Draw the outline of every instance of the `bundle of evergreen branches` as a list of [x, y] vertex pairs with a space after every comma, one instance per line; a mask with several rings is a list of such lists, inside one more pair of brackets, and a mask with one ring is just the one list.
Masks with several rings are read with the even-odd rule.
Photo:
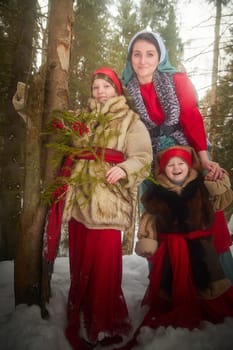
[[[84, 205], [90, 200], [92, 194], [99, 183], [105, 183], [106, 186], [113, 186], [106, 181], [103, 170], [107, 167], [104, 158], [105, 150], [111, 138], [119, 135], [120, 131], [113, 128], [108, 128], [109, 123], [112, 118], [111, 115], [106, 115], [99, 113], [92, 113], [85, 111], [73, 112], [75, 111], [54, 111], [48, 129], [48, 133], [51, 134], [53, 141], [46, 145], [55, 149], [54, 156], [54, 161], [56, 165], [62, 156], [64, 161], [62, 169], [58, 175], [43, 193], [43, 199], [48, 203], [65, 198], [66, 193], [68, 186], [74, 187], [80, 186], [83, 191], [75, 191], [77, 196], [82, 196], [82, 201]], [[79, 162], [79, 156], [83, 156], [84, 153], [93, 155], [96, 162], [100, 162], [95, 168], [96, 172], [100, 172], [92, 175], [87, 171], [85, 166], [77, 172], [74, 170], [71, 176], [71, 167], [75, 170], [75, 162]], [[141, 170], [142, 173], [147, 172], [151, 165], [147, 164]], [[115, 187], [116, 191], [121, 191], [120, 184], [116, 182]], [[135, 172], [135, 177], [139, 176]]]
[[[65, 111], [55, 110], [52, 115], [50, 122], [47, 128], [47, 133], [51, 135], [51, 140], [47, 145], [47, 147], [52, 147], [54, 151], [53, 161], [55, 169], [60, 162], [61, 158], [65, 161], [68, 157], [73, 160], [73, 164], [84, 152], [90, 152], [95, 156], [97, 162], [104, 162], [104, 151], [111, 137], [117, 136], [118, 132], [110, 130], [106, 133], [104, 132], [112, 116], [107, 116], [100, 113], [92, 113], [85, 111]], [[64, 169], [63, 170], [46, 189], [43, 194], [43, 201], [50, 203], [56, 200], [60, 200], [65, 195], [68, 185], [74, 185], [77, 183], [84, 185], [86, 187], [88, 185], [91, 194], [98, 182], [105, 180], [98, 177], [80, 173], [70, 177], [70, 168]], [[96, 133], [97, 125], [100, 132]]]

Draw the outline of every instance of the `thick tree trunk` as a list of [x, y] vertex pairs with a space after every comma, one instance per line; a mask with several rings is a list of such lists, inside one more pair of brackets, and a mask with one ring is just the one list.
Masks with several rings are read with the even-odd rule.
[[[46, 210], [45, 206], [40, 205], [41, 181], [41, 142], [42, 114], [44, 106], [44, 98], [45, 76], [42, 71], [35, 76], [33, 82], [30, 83], [30, 88], [28, 92], [28, 97], [26, 109], [19, 111], [25, 123], [26, 129], [25, 152], [25, 164], [24, 169], [25, 175], [24, 182], [23, 205], [23, 210], [21, 216], [21, 232], [18, 238], [15, 260], [14, 271], [15, 297], [15, 304], [25, 303], [30, 304], [38, 303], [40, 299], [40, 288], [39, 284], [41, 273], [40, 263], [41, 259], [41, 246], [42, 240], [38, 228], [43, 227]], [[19, 90], [13, 102], [17, 110], [16, 103], [20, 101], [20, 96], [24, 101], [25, 95], [21, 95]]]
[[0, 181], [0, 205], [1, 209], [0, 218], [0, 240], [1, 244], [0, 255], [0, 260], [11, 259], [15, 258], [15, 251], [20, 228], [20, 214], [22, 206], [21, 204], [23, 175], [23, 154], [25, 135], [25, 131], [24, 126], [14, 109], [11, 101], [14, 94], [17, 82], [20, 81], [27, 82], [30, 76], [32, 57], [32, 45], [33, 35], [36, 18], [36, 0], [27, 0], [23, 1], [16, 0], [14, 6], [14, 16], [12, 11], [12, 18], [11, 27], [8, 33], [9, 37], [8, 46], [11, 51], [7, 53], [10, 57], [4, 52], [6, 64], [2, 69], [6, 71], [9, 78], [4, 85], [4, 89], [8, 92], [8, 103], [2, 112], [4, 123], [1, 125], [3, 137], [2, 163]]
[[212, 145], [211, 154], [211, 155], [214, 160], [215, 156], [215, 142], [217, 130], [216, 131], [217, 125], [217, 91], [218, 76], [219, 64], [219, 54], [220, 32], [220, 28], [222, 12], [222, 0], [217, 0], [216, 3], [216, 8], [215, 31], [215, 37], [214, 42], [213, 61], [212, 76], [211, 99], [211, 112], [210, 135], [210, 140]]
[[[50, 116], [53, 110], [57, 109], [62, 110], [67, 109], [69, 105], [69, 90], [68, 83], [69, 75], [70, 57], [72, 34], [72, 28], [74, 19], [73, 12], [73, 0], [68, 0], [64, 1], [60, 0], [52, 0], [51, 4], [50, 15], [48, 42], [47, 81], [46, 85], [48, 88], [45, 103], [44, 123], [48, 122]], [[44, 182], [45, 187], [51, 182], [56, 174], [57, 170], [54, 168], [52, 160], [54, 160], [53, 151], [50, 147], [46, 153], [45, 165]], [[45, 309], [44, 307], [50, 296], [50, 277], [47, 273], [46, 269], [43, 269], [41, 279], [41, 294], [42, 314]]]
[[[25, 208], [22, 218], [22, 233], [19, 239], [18, 245], [17, 256], [15, 262], [15, 298], [16, 304], [23, 303], [41, 305], [43, 316], [45, 311], [45, 304], [49, 297], [49, 281], [46, 276], [42, 276], [42, 256], [41, 252], [42, 248], [43, 230], [45, 222], [47, 210], [46, 206], [40, 201], [39, 195], [33, 199], [32, 209], [30, 206], [30, 191], [29, 189], [32, 185], [31, 181], [42, 169], [42, 187], [46, 186], [53, 178], [56, 170], [53, 166], [53, 155], [51, 151], [41, 147], [37, 125], [36, 129], [28, 130], [28, 144], [27, 153], [28, 159], [27, 163], [28, 177], [25, 183], [25, 189], [30, 182], [30, 184], [25, 202]], [[45, 85], [43, 123], [45, 125], [54, 109], [64, 109], [68, 108], [68, 88], [69, 64], [71, 41], [71, 35], [73, 20], [73, 0], [52, 0], [49, 19], [48, 33], [48, 44], [47, 67], [45, 74]], [[38, 182], [32, 190], [38, 193]], [[35, 149], [35, 158], [33, 158], [32, 151], [32, 144]], [[28, 115], [32, 125], [35, 126], [32, 120], [32, 116]], [[29, 159], [33, 160], [34, 164], [30, 164]], [[39, 158], [42, 163], [39, 167]]]
[[[73, 20], [73, 1], [69, 0], [61, 1], [63, 0], [52, 0], [51, 2], [50, 17], [48, 31], [48, 47], [47, 64], [46, 87], [44, 123], [47, 123], [52, 113], [52, 111], [56, 109], [61, 110], [67, 109], [69, 104], [69, 91], [68, 87], [69, 71], [70, 60], [71, 40]], [[50, 148], [46, 154], [47, 160], [45, 170], [45, 185], [53, 179], [54, 175], [54, 170], [52, 164], [53, 152]]]

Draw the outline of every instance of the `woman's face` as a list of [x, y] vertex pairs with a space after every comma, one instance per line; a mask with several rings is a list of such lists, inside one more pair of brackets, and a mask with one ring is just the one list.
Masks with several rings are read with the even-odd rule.
[[157, 50], [155, 46], [151, 43], [147, 41], [143, 40], [139, 40], [134, 43], [132, 50], [132, 54], [131, 59], [132, 66], [136, 74], [140, 84], [150, 83], [152, 81], [153, 75], [153, 74], [159, 63], [159, 55]]

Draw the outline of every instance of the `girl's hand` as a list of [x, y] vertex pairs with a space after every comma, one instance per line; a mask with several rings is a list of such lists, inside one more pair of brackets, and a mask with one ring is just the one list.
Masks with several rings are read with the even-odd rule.
[[106, 172], [106, 179], [109, 184], [113, 184], [117, 182], [119, 180], [126, 177], [127, 176], [124, 170], [121, 168], [117, 166], [114, 166]]

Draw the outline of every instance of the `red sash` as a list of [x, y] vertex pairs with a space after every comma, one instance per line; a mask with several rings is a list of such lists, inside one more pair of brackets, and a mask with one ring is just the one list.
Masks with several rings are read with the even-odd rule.
[[102, 159], [106, 162], [111, 163], [119, 163], [124, 161], [124, 154], [120, 151], [108, 148], [103, 149], [105, 148], [96, 147], [91, 151], [82, 151], [79, 155], [75, 156], [76, 159], [80, 159], [95, 160]]
[[187, 242], [188, 239], [193, 239], [210, 236], [212, 234], [207, 230], [198, 230], [189, 233], [183, 234], [169, 233], [171, 234], [159, 234], [160, 245], [156, 252], [151, 259], [153, 263], [153, 268], [150, 274], [151, 289], [146, 294], [143, 303], [150, 303], [155, 296], [159, 294], [161, 280], [164, 261], [166, 254], [168, 253], [172, 269], [173, 276], [172, 281], [173, 281], [172, 288], [172, 302], [174, 307], [183, 304], [190, 308], [190, 304], [197, 298], [197, 291], [193, 282], [192, 273]]

